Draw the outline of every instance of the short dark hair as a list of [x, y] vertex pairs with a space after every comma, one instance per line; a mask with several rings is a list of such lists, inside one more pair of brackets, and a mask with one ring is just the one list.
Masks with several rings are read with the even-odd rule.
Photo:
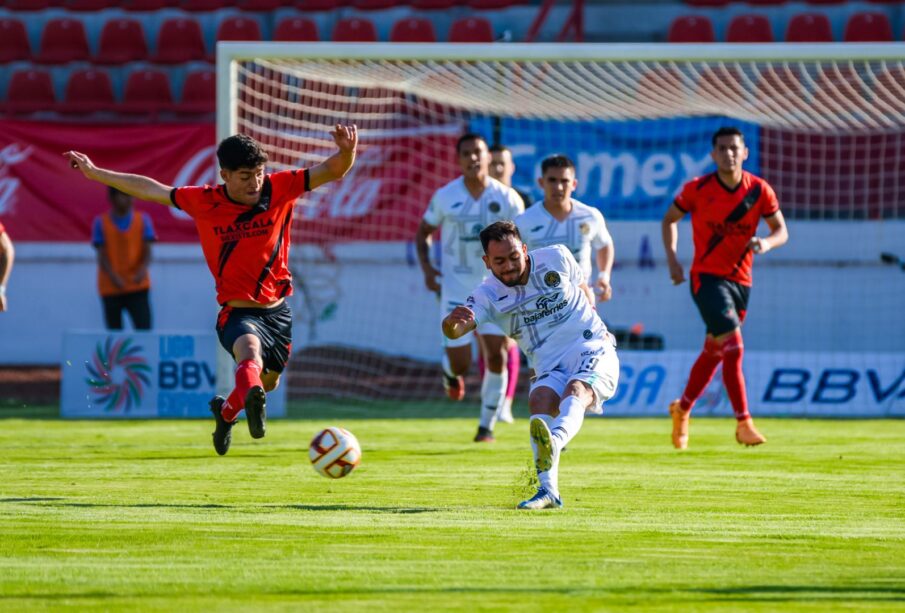
[[720, 128], [713, 134], [712, 139], [712, 146], [715, 147], [717, 143], [717, 139], [724, 136], [738, 136], [744, 143], [744, 136], [740, 129], [736, 127], [730, 126], [725, 126]]
[[112, 186], [108, 186], [108, 198], [111, 200], [119, 194], [126, 196], [131, 198], [131, 196]]
[[489, 153], [494, 153], [511, 152], [510, 148], [502, 144], [497, 143], [493, 145], [489, 148]]
[[470, 132], [466, 133], [459, 137], [456, 144], [456, 150], [457, 154], [460, 153], [461, 148], [462, 144], [468, 141], [475, 140], [480, 140], [486, 144], [484, 137], [476, 133]]
[[479, 234], [483, 249], [486, 254], [490, 241], [500, 241], [504, 240], [508, 237], [513, 236], [521, 242], [521, 237], [517, 226], [511, 220], [500, 220], [485, 227]]
[[568, 168], [575, 169], [575, 163], [568, 157], [561, 154], [557, 154], [546, 157], [542, 162], [541, 167], [542, 176], [549, 168]]
[[247, 135], [237, 134], [224, 139], [219, 144], [217, 151], [217, 157], [221, 169], [230, 170], [237, 170], [241, 168], [255, 168], [267, 163], [268, 157], [261, 144]]

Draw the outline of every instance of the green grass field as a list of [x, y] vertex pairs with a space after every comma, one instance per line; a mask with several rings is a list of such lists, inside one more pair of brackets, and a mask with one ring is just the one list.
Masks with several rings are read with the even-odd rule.
[[[442, 407], [405, 407], [402, 419], [383, 419], [389, 407], [308, 410], [309, 418], [270, 422], [267, 439], [253, 442], [241, 423], [228, 457], [216, 457], [210, 445], [211, 422], [99, 422], [9, 418], [0, 420], [0, 609], [147, 610], [380, 610], [511, 609], [557, 611], [606, 610], [905, 610], [905, 421], [759, 420], [770, 441], [764, 448], [744, 449], [734, 442], [732, 421], [719, 419], [693, 420], [691, 450], [679, 454], [669, 447], [669, 419], [590, 419], [563, 457], [560, 479], [565, 509], [531, 513], [513, 509], [531, 491], [526, 419], [498, 427], [498, 443], [480, 446], [470, 442], [477, 421], [459, 410], [453, 418], [437, 418]], [[363, 464], [346, 479], [332, 482], [314, 473], [307, 461], [307, 442], [320, 427], [333, 424], [350, 428], [363, 444]]]

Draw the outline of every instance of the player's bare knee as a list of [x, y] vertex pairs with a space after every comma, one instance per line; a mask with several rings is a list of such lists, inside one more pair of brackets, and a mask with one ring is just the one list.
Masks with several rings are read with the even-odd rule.
[[544, 387], [539, 387], [533, 391], [529, 397], [529, 410], [532, 415], [543, 414], [550, 415], [554, 417], [559, 414], [559, 397], [552, 389]]

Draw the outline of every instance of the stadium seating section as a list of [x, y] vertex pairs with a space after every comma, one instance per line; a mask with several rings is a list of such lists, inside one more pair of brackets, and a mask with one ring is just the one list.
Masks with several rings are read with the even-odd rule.
[[[315, 41], [424, 43], [429, 42], [488, 43], [498, 40], [521, 40], [537, 13], [540, 0], [131, 0], [0, 0], [0, 111], [11, 114], [56, 112], [62, 117], [115, 112], [124, 118], [140, 116], [196, 117], [214, 113], [214, 65], [216, 41]], [[902, 41], [905, 27], [902, 3], [875, 0], [871, 3], [840, 0], [807, 0], [807, 6], [785, 0], [749, 0], [743, 3], [726, 0], [662, 1], [646, 5], [645, 33], [638, 38], [618, 33], [619, 20], [585, 18], [586, 28], [601, 27], [589, 40], [631, 40], [679, 43], [723, 42], [744, 43], [792, 42], [796, 43]], [[610, 4], [586, 5], [587, 11], [615, 6]], [[631, 2], [623, 1], [623, 9], [632, 10]]]

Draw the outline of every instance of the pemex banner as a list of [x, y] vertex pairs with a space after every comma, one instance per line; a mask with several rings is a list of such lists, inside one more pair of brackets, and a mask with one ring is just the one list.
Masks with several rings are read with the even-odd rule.
[[[79, 172], [70, 168], [62, 154], [68, 150], [78, 150], [86, 154], [98, 165], [119, 171], [146, 175], [172, 185], [215, 183], [215, 127], [209, 124], [156, 125], [152, 126], [49, 123], [21, 121], [0, 121], [0, 218], [15, 241], [89, 242], [92, 218], [109, 209], [105, 186], [83, 178]], [[196, 242], [197, 235], [193, 222], [177, 210], [155, 204], [138, 202], [137, 207], [150, 215], [162, 242]]]

